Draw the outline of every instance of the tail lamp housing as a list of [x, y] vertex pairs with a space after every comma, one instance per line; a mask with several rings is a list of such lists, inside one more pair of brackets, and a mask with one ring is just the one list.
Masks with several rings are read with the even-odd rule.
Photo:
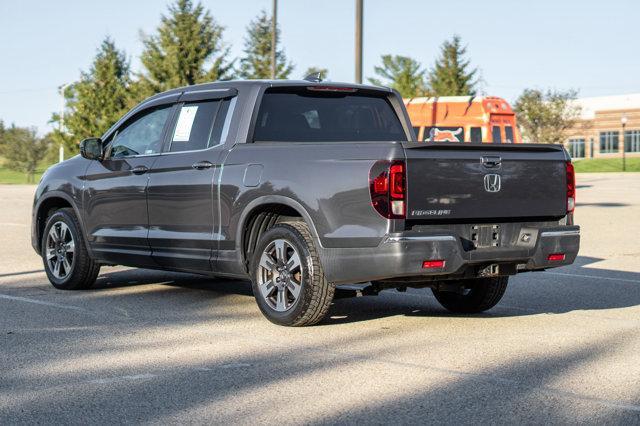
[[575, 174], [574, 167], [571, 162], [566, 162], [566, 175], [567, 197], [567, 212], [570, 213], [574, 211], [576, 202], [576, 195]]
[[380, 215], [388, 219], [404, 219], [406, 216], [406, 165], [404, 161], [398, 160], [389, 161], [383, 160], [375, 163], [372, 167], [369, 174], [369, 183], [372, 206]]

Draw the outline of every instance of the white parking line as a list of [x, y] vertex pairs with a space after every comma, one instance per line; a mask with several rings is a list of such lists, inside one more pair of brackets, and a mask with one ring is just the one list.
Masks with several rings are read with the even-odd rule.
[[63, 309], [73, 310], [77, 311], [90, 312], [82, 308], [76, 306], [61, 304], [34, 299], [27, 298], [23, 297], [6, 295], [4, 294], [0, 294], [0, 299], [4, 299], [35, 304], [46, 306], [55, 307]]
[[156, 377], [158, 377], [154, 374], [144, 373], [146, 374], [141, 374], [121, 376], [117, 377], [98, 379], [92, 380], [88, 383], [103, 384], [107, 384], [124, 381], [129, 381], [149, 379]]
[[6, 222], [2, 222], [1, 224], [0, 222], [0, 226], [10, 226], [23, 227], [27, 227], [30, 225], [26, 224], [18, 223]]
[[545, 271], [544, 274], [550, 274], [555, 275], [575, 277], [595, 279], [604, 280], [615, 281], [635, 283], [640, 284], [640, 280], [627, 279], [619, 278], [607, 277], [588, 275], [577, 274], [565, 273], [553, 272]]

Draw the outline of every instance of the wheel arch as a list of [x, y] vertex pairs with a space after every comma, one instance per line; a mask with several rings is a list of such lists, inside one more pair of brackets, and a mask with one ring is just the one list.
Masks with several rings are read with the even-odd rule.
[[236, 236], [237, 246], [241, 256], [241, 261], [244, 269], [248, 272], [248, 265], [252, 251], [263, 233], [277, 223], [284, 221], [283, 219], [297, 218], [305, 222], [309, 227], [315, 243], [320, 251], [322, 246], [313, 221], [309, 213], [299, 202], [287, 197], [275, 195], [271, 195], [256, 198], [246, 206], [239, 220]]
[[34, 234], [33, 243], [35, 249], [40, 253], [42, 237], [46, 224], [46, 220], [52, 210], [58, 210], [64, 208], [72, 208], [82, 228], [80, 231], [84, 233], [84, 226], [83, 219], [77, 206], [74, 199], [66, 193], [58, 191], [53, 191], [48, 193], [40, 199], [38, 200], [33, 218], [34, 224], [33, 230]]

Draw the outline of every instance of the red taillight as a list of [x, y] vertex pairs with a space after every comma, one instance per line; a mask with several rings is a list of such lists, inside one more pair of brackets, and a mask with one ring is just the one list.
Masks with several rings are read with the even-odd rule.
[[425, 260], [422, 265], [422, 268], [429, 269], [440, 268], [444, 268], [445, 264], [445, 260]]
[[565, 260], [565, 254], [563, 253], [552, 253], [554, 254], [549, 254], [547, 258], [548, 260], [549, 261], [561, 261]]
[[373, 208], [385, 218], [394, 219], [404, 219], [406, 214], [405, 196], [406, 188], [405, 163], [402, 161], [378, 161], [371, 167], [369, 178], [371, 199]]
[[567, 196], [567, 212], [573, 212], [575, 207], [576, 197], [575, 174], [574, 167], [571, 162], [566, 162], [566, 174]]

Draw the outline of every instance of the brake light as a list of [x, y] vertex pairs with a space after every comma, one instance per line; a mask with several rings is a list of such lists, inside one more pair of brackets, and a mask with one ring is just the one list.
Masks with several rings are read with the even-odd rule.
[[566, 174], [567, 196], [567, 212], [569, 213], [573, 212], [575, 207], [576, 201], [576, 197], [575, 174], [574, 167], [571, 162], [566, 162]]
[[390, 219], [404, 219], [406, 215], [406, 182], [405, 163], [402, 161], [385, 161], [376, 162], [372, 167], [369, 176], [369, 182], [371, 199], [372, 205], [377, 212], [384, 217]]
[[445, 264], [445, 260], [425, 260], [422, 265], [422, 268], [428, 269], [443, 268], [444, 268]]
[[565, 254], [563, 253], [554, 253], [548, 255], [548, 261], [564, 261], [565, 259]]
[[353, 93], [357, 91], [357, 89], [352, 87], [336, 86], [309, 86], [308, 85], [307, 90], [311, 91], [332, 92], [342, 92]]

